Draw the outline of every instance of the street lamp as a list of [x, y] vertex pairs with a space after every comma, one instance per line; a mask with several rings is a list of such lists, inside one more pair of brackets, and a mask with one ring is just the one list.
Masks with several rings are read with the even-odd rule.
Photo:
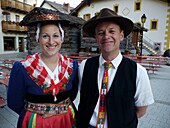
[[142, 52], [143, 44], [143, 35], [144, 27], [144, 23], [145, 23], [147, 18], [145, 14], [143, 14], [141, 18], [142, 26], [140, 32], [140, 39], [141, 49], [140, 56], [142, 56]]

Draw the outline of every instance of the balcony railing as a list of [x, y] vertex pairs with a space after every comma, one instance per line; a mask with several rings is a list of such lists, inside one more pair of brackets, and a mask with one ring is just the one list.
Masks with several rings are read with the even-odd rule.
[[34, 6], [26, 4], [27, 3], [23, 3], [19, 1], [11, 0], [1, 0], [1, 8], [5, 10], [8, 10], [21, 13], [25, 14], [31, 11], [34, 7]]
[[26, 33], [27, 31], [27, 27], [25, 26], [21, 26], [23, 27], [19, 26], [19, 23], [17, 22], [6, 21], [2, 21], [2, 32], [6, 33], [7, 32], [20, 33]]

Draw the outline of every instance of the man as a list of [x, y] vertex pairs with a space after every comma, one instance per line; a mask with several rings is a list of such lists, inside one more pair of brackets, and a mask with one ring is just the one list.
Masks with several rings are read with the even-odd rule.
[[[79, 77], [80, 79], [80, 102], [78, 107], [77, 120], [77, 128], [95, 128], [99, 126], [101, 118], [103, 121], [104, 128], [136, 128], [138, 123], [138, 118], [142, 117], [145, 113], [148, 105], [154, 103], [153, 95], [151, 90], [150, 83], [146, 70], [142, 66], [131, 60], [122, 56], [119, 47], [122, 40], [132, 31], [133, 27], [133, 22], [129, 19], [118, 15], [110, 9], [105, 8], [100, 11], [99, 14], [88, 21], [83, 25], [83, 31], [90, 36], [96, 38], [96, 41], [101, 51], [101, 55], [84, 60], [80, 65]], [[108, 70], [104, 69], [105, 62], [110, 64]], [[107, 94], [101, 93], [106, 86]], [[102, 79], [104, 75], [104, 79]]]

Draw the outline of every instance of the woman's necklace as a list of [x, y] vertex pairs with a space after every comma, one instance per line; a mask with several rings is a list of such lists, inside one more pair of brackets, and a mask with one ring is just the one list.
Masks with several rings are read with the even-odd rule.
[[57, 79], [56, 74], [54, 74], [54, 81]]

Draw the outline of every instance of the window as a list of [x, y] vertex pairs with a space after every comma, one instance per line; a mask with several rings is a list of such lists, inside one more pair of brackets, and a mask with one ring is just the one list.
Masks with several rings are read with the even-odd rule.
[[4, 51], [14, 51], [15, 49], [15, 38], [13, 37], [4, 37]]
[[137, 0], [139, 1], [135, 1], [134, 7], [134, 11], [140, 11], [141, 9], [141, 1]]
[[99, 12], [97, 12], [96, 11], [95, 16], [99, 14]]
[[154, 50], [159, 51], [160, 51], [161, 47], [161, 43], [157, 42], [159, 43], [155, 42], [154, 45]]
[[85, 14], [84, 16], [84, 20], [87, 21], [90, 19], [90, 14]]
[[158, 20], [151, 20], [151, 23], [150, 30], [157, 30], [158, 28]]
[[27, 0], [23, 0], [23, 3], [28, 3]]
[[118, 13], [118, 5], [114, 5], [114, 8], [113, 8], [116, 13]]
[[142, 26], [141, 22], [136, 22], [137, 25], [141, 27]]
[[8, 15], [4, 15], [4, 20], [6, 21], [10, 21], [11, 20], [10, 15], [11, 14], [6, 14]]
[[16, 22], [20, 22], [20, 16], [19, 15], [15, 15], [16, 19]]

